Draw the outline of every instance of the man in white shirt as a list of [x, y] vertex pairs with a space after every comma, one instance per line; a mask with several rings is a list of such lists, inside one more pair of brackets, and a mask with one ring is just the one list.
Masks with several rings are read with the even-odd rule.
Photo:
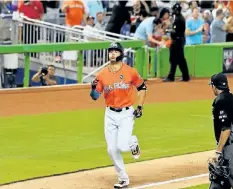
[[99, 30], [104, 31], [105, 31], [105, 29], [107, 24], [108, 23], [104, 22], [104, 13], [102, 12], [98, 12], [96, 16], [97, 20], [95, 26], [93, 27]]
[[94, 36], [95, 34], [94, 30], [93, 32], [94, 26], [94, 17], [90, 16], [88, 16], [86, 21], [86, 25], [83, 31], [84, 39], [86, 41], [94, 40], [95, 39], [89, 36]]

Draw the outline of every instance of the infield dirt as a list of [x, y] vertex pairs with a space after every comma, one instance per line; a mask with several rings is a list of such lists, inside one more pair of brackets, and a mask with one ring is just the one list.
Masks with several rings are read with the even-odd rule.
[[[80, 109], [101, 108], [105, 108], [103, 98], [98, 101], [92, 101], [89, 96], [90, 91], [89, 86], [82, 85], [74, 86], [43, 88], [35, 88], [16, 90], [4, 90], [0, 91], [1, 96], [0, 101], [2, 107], [0, 110], [0, 116], [7, 116], [27, 114], [32, 114], [67, 111]], [[199, 153], [147, 161], [128, 164], [126, 165], [131, 181], [130, 187], [136, 187], [152, 183], [176, 179], [200, 174], [207, 173], [207, 160], [212, 153], [212, 151]], [[109, 168], [104, 168], [81, 172], [64, 175], [26, 181], [0, 187], [2, 189], [111, 189], [116, 181], [116, 175], [113, 167], [107, 167]], [[208, 85], [208, 80], [203, 79], [199, 79], [186, 83], [177, 82], [171, 83], [163, 83], [159, 80], [147, 81], [148, 89], [146, 104], [164, 102], [177, 102], [197, 100], [205, 100], [214, 98], [211, 89]], [[204, 183], [208, 183], [208, 177], [201, 178], [153, 187], [145, 187], [147, 188], [176, 189]], [[233, 78], [229, 78], [230, 86], [233, 82]]]

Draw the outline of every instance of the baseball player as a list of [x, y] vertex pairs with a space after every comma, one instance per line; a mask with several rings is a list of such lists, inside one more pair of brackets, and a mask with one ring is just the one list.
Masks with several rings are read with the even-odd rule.
[[[210, 159], [210, 164], [212, 164], [210, 172], [210, 179], [211, 183], [209, 189], [230, 189], [233, 185], [233, 161], [228, 161], [233, 158], [233, 134], [232, 130], [233, 118], [233, 95], [229, 89], [227, 77], [223, 73], [212, 75], [210, 84], [212, 87], [213, 92], [216, 97], [213, 103], [213, 107], [212, 111], [213, 115], [214, 128], [215, 136], [217, 144], [217, 147], [213, 155]], [[220, 166], [219, 158], [220, 158], [229, 163], [224, 165], [223, 166], [222, 162]], [[229, 175], [228, 173], [229, 170]]]
[[[129, 184], [129, 178], [126, 172], [123, 159], [120, 152], [126, 152], [130, 151], [135, 159], [138, 159], [140, 155], [140, 150], [138, 140], [136, 136], [132, 135], [134, 124], [134, 119], [142, 117], [142, 111], [147, 89], [146, 85], [141, 77], [135, 69], [122, 62], [124, 55], [124, 49], [120, 43], [116, 42], [117, 43], [112, 43], [108, 49], [109, 55], [110, 64], [98, 73], [95, 80], [91, 84], [91, 91], [90, 95], [93, 100], [97, 100], [100, 96], [102, 92], [104, 95], [106, 106], [104, 125], [104, 129], [108, 152], [111, 159], [115, 167], [116, 171], [118, 175], [118, 183], [114, 185], [114, 188], [126, 188]], [[139, 98], [137, 107], [134, 111], [133, 105], [136, 99], [136, 92], [134, 86], [138, 91]]]

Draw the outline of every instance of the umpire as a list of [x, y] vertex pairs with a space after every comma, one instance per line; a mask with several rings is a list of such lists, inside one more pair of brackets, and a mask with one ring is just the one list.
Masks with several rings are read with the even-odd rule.
[[171, 32], [171, 36], [172, 42], [170, 49], [170, 71], [167, 77], [162, 81], [167, 82], [173, 82], [175, 79], [175, 74], [177, 66], [178, 64], [182, 73], [182, 77], [181, 81], [186, 81], [186, 82], [190, 80], [189, 73], [186, 60], [184, 56], [185, 35], [185, 19], [182, 15], [181, 12], [182, 6], [178, 3], [176, 3], [172, 8], [173, 14], [175, 17], [174, 24], [173, 22], [172, 29], [168, 32]]
[[[212, 87], [213, 92], [216, 97], [212, 105], [213, 107], [212, 111], [213, 115], [214, 125], [214, 131], [217, 144], [216, 150], [211, 158], [210, 157], [209, 164], [210, 179], [211, 183], [209, 189], [230, 189], [233, 185], [233, 134], [232, 130], [233, 118], [233, 95], [229, 89], [227, 77], [223, 73], [212, 75], [210, 84]], [[232, 161], [228, 160], [232, 159]]]

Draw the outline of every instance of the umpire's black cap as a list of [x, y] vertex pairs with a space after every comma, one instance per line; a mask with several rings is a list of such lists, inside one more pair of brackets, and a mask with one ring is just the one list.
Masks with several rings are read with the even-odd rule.
[[217, 73], [219, 74], [214, 74], [211, 78], [211, 80], [209, 84], [210, 85], [212, 85], [216, 87], [217, 89], [222, 90], [227, 89], [229, 88], [228, 84], [228, 80], [226, 76], [227, 75], [225, 75], [222, 73]]

